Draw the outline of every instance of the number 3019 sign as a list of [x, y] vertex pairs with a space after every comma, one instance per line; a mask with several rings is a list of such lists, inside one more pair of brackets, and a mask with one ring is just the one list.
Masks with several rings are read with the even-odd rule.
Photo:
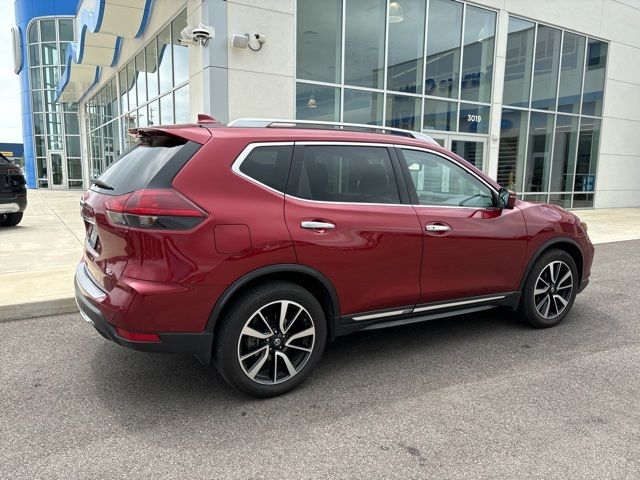
[[482, 116], [480, 115], [472, 114], [468, 114], [467, 117], [467, 122], [481, 122], [482, 120]]

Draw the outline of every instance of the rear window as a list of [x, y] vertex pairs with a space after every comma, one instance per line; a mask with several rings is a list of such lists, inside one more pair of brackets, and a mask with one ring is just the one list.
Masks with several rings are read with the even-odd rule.
[[147, 188], [163, 167], [185, 147], [187, 140], [177, 137], [158, 137], [145, 140], [126, 152], [110, 166], [99, 178], [100, 183], [114, 188], [112, 190], [95, 185], [90, 187], [102, 193], [112, 195], [120, 195], [142, 189]]

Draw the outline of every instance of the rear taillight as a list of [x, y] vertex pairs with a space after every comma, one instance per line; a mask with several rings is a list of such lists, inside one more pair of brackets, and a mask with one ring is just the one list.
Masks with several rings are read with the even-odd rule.
[[190, 229], [203, 221], [206, 216], [205, 212], [174, 189], [159, 189], [157, 190], [140, 190], [113, 198], [105, 202], [105, 209], [108, 220], [114, 225], [138, 228], [169, 229], [179, 230]]

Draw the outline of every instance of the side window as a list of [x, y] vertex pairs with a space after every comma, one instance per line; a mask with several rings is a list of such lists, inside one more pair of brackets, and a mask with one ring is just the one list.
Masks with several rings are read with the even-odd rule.
[[471, 174], [453, 162], [449, 161], [438, 155], [422, 151], [403, 149], [403, 154], [417, 193], [420, 205], [447, 206], [493, 207], [493, 198], [490, 188], [485, 185]]
[[259, 182], [272, 188], [280, 192], [284, 193], [290, 166], [293, 148], [293, 145], [274, 145], [272, 146], [262, 146], [254, 148], [242, 162], [239, 168], [240, 172]]
[[321, 201], [367, 203], [384, 203], [395, 204], [400, 203], [399, 194], [388, 151], [383, 147], [310, 145], [304, 147], [304, 152], [299, 181], [292, 194], [301, 198]]

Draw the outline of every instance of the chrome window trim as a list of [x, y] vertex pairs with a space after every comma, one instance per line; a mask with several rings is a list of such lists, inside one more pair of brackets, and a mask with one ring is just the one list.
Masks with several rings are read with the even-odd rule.
[[327, 201], [323, 201], [307, 199], [302, 198], [289, 194], [285, 194], [285, 198], [289, 198], [304, 202], [319, 204], [338, 205], [355, 205], [372, 206], [395, 207], [414, 207], [410, 204], [386, 203], [378, 203], [356, 202], [347, 202]]
[[232, 171], [237, 175], [267, 190], [280, 196], [284, 196], [286, 194], [251, 177], [240, 170], [240, 168], [243, 162], [255, 148], [267, 146], [294, 146], [294, 142], [279, 142], [262, 142], [250, 143], [245, 147], [234, 161], [231, 167]]
[[271, 187], [247, 175], [240, 171], [241, 164], [255, 148], [264, 146], [311, 145], [340, 146], [358, 146], [388, 148], [406, 148], [435, 154], [440, 156], [446, 160], [459, 166], [467, 171], [497, 194], [496, 190], [473, 172], [456, 161], [439, 152], [427, 148], [381, 142], [334, 141], [292, 141], [288, 142], [276, 141], [270, 142], [257, 142], [248, 144], [240, 153], [232, 165], [232, 171], [237, 175], [275, 194], [300, 201], [318, 204], [339, 205], [358, 205], [369, 206], [402, 207], [443, 208], [471, 209], [476, 210], [493, 210], [498, 207], [482, 207], [447, 205], [428, 205], [396, 203], [343, 202], [306, 199], [282, 192]]

